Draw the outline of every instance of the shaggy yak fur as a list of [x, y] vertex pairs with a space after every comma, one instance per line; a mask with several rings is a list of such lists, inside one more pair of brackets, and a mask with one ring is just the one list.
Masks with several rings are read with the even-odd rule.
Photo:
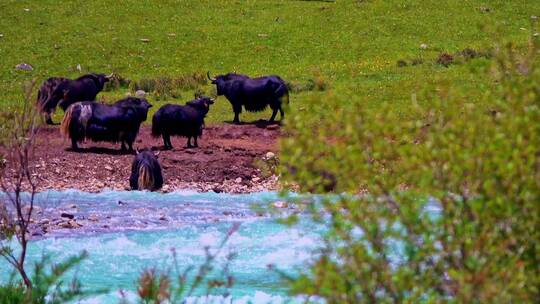
[[141, 123], [147, 119], [148, 110], [151, 106], [146, 99], [142, 99], [131, 97], [118, 101], [112, 105], [108, 105], [87, 101], [74, 103], [67, 109], [60, 128], [63, 135], [70, 138], [73, 151], [78, 149], [77, 143], [89, 138], [94, 142], [103, 141], [116, 143], [121, 141], [121, 150], [126, 151], [125, 143], [129, 146], [129, 151], [133, 151], [133, 143], [138, 133]]
[[[152, 122], [152, 135], [155, 137], [162, 136], [164, 143], [165, 149], [173, 149], [170, 139], [171, 135], [183, 136], [188, 138], [187, 147], [198, 147], [197, 138], [201, 136], [204, 125], [204, 119], [209, 110], [209, 106], [214, 103], [213, 99], [206, 97], [200, 97], [200, 98], [187, 102], [185, 106], [168, 104], [163, 106], [154, 114]], [[194, 138], [194, 145], [191, 144], [191, 138]]]
[[239, 115], [242, 111], [242, 106], [248, 111], [253, 112], [264, 111], [269, 105], [272, 110], [272, 115], [269, 121], [273, 122], [279, 109], [281, 120], [284, 116], [282, 105], [284, 103], [289, 104], [289, 95], [288, 88], [284, 80], [278, 76], [274, 75], [252, 78], [242, 74], [230, 73], [212, 78], [208, 71], [207, 75], [211, 82], [216, 85], [217, 91], [217, 95], [224, 95], [228, 99], [232, 106], [234, 114], [233, 123], [240, 124]]
[[38, 92], [37, 105], [39, 110], [43, 115], [47, 124], [53, 124], [52, 120], [50, 116], [55, 110], [57, 106], [60, 106], [64, 111], [72, 104], [79, 101], [94, 101], [98, 93], [102, 91], [105, 84], [113, 75], [97, 74], [86, 74], [74, 80], [58, 77], [53, 77], [48, 79], [43, 83]]
[[144, 151], [138, 152], [133, 161], [132, 166], [130, 180], [130, 186], [132, 190], [144, 190], [155, 191], [160, 189], [163, 185], [163, 179], [162, 170], [157, 157], [159, 153], [155, 154], [151, 151], [145, 150]]
[[54, 91], [60, 84], [64, 82], [69, 81], [69, 79], [61, 77], [52, 77], [43, 82], [38, 92], [36, 104], [38, 111], [42, 114], [44, 119], [47, 124], [54, 124], [52, 120], [51, 116], [54, 112], [59, 101], [51, 98]]

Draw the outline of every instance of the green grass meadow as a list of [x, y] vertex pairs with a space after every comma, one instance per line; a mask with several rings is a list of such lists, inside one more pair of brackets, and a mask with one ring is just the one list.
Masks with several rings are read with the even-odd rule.
[[[322, 1], [234, 0], [138, 1], [55, 1], [49, 0], [21, 1], [1, 0], [0, 5], [0, 104], [2, 111], [10, 111], [18, 107], [22, 101], [21, 85], [25, 80], [36, 79], [38, 83], [51, 76], [77, 77], [81, 73], [75, 68], [79, 63], [83, 72], [115, 73], [132, 80], [166, 76], [170, 77], [210, 71], [214, 74], [235, 71], [251, 75], [278, 74], [290, 82], [304, 84], [311, 79], [328, 85], [325, 91], [307, 91], [291, 94], [291, 111], [310, 111], [301, 105], [314, 94], [339, 98], [345, 102], [358, 102], [375, 108], [383, 102], [394, 103], [406, 112], [413, 93], [422, 91], [426, 83], [451, 81], [453, 85], [474, 88], [489, 85], [488, 80], [473, 77], [469, 70], [487, 66], [488, 59], [476, 59], [463, 64], [443, 66], [434, 62], [441, 52], [455, 53], [466, 48], [484, 50], [492, 46], [495, 36], [520, 43], [526, 43], [531, 15], [540, 15], [540, 1], [434, 1], [430, 0], [420, 1]], [[228, 101], [222, 96], [208, 114], [208, 122], [230, 121], [233, 115]], [[187, 89], [176, 98], [160, 98], [150, 95], [149, 100], [156, 106], [169, 102], [182, 104], [193, 97], [193, 91]], [[109, 102], [124, 96], [130, 88], [123, 87], [99, 94], [97, 98]], [[264, 113], [245, 113], [240, 117], [244, 121], [270, 117], [270, 110]], [[15, 69], [16, 64], [25, 62], [33, 66], [35, 70], [28, 72]], [[207, 83], [198, 89], [209, 94], [214, 90]], [[414, 66], [409, 63], [414, 59], [421, 59], [424, 63]], [[397, 60], [405, 60], [408, 66], [398, 67]], [[62, 114], [59, 110], [54, 120], [59, 121]]]

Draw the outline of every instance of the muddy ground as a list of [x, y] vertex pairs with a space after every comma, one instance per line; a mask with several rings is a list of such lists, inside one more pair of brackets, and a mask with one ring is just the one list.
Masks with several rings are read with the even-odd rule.
[[[167, 192], [187, 189], [203, 191], [242, 193], [277, 189], [277, 177], [269, 174], [264, 170], [260, 170], [260, 162], [272, 162], [277, 149], [277, 139], [280, 133], [280, 125], [269, 125], [260, 121], [241, 125], [219, 124], [206, 126], [203, 137], [199, 139], [199, 148], [185, 148], [186, 138], [172, 137], [173, 150], [164, 151], [162, 138], [152, 138], [149, 126], [143, 126], [134, 145], [136, 149], [145, 149], [160, 150], [159, 160], [163, 168], [165, 183], [162, 191]], [[119, 144], [87, 142], [81, 144], [82, 151], [71, 151], [69, 139], [62, 138], [56, 125], [40, 128], [37, 137], [37, 145], [34, 156], [40, 191], [48, 189], [77, 189], [90, 192], [98, 192], [106, 189], [129, 190], [129, 177], [134, 154], [119, 152]]]

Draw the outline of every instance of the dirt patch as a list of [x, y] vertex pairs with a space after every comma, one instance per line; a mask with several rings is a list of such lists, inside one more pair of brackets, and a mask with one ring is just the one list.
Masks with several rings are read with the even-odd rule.
[[[186, 138], [172, 137], [173, 150], [159, 152], [159, 160], [163, 168], [165, 180], [163, 191], [168, 192], [183, 189], [191, 189], [199, 191], [207, 191], [241, 193], [277, 189], [277, 176], [262, 176], [261, 172], [255, 165], [255, 161], [263, 159], [268, 152], [277, 152], [277, 139], [280, 134], [279, 126], [266, 124], [261, 122], [240, 125], [220, 124], [207, 126], [197, 148], [186, 149]], [[81, 144], [82, 151], [75, 152], [69, 150], [70, 144], [68, 140], [61, 137], [58, 127], [42, 127], [38, 132], [37, 147], [35, 151], [36, 170], [39, 180], [39, 189], [77, 189], [96, 193], [105, 189], [128, 190], [131, 165], [134, 155], [119, 152], [119, 144], [87, 142]], [[143, 126], [133, 147], [137, 149], [163, 150], [162, 138], [152, 138], [149, 126]]]

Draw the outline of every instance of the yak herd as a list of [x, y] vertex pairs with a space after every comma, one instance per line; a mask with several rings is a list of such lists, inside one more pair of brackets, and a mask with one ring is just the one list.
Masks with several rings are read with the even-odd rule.
[[[152, 105], [144, 98], [127, 97], [109, 105], [96, 102], [96, 97], [114, 75], [97, 74], [91, 73], [72, 80], [61, 77], [53, 77], [45, 80], [38, 92], [36, 106], [47, 124], [54, 124], [51, 115], [59, 106], [65, 113], [60, 126], [60, 133], [71, 140], [71, 149], [75, 151], [79, 150], [78, 143], [88, 139], [95, 142], [103, 141], [121, 144], [121, 150], [133, 152], [133, 144], [138, 134], [141, 124], [147, 119], [148, 111]], [[275, 75], [253, 78], [243, 74], [231, 73], [211, 77], [209, 71], [206, 76], [216, 88], [218, 97], [223, 95], [230, 101], [234, 114], [233, 123], [240, 124], [239, 115], [243, 109], [252, 112], [263, 111], [269, 106], [272, 110], [270, 122], [274, 121], [278, 111], [282, 120], [284, 115], [282, 105], [290, 102], [287, 84], [283, 79]], [[152, 119], [152, 136], [162, 137], [165, 149], [172, 149], [171, 136], [187, 137], [187, 148], [198, 147], [197, 138], [202, 136], [204, 125], [204, 119], [215, 99], [201, 96], [182, 105], [166, 104], [156, 111]], [[162, 170], [157, 157], [159, 153], [145, 150], [138, 152], [133, 160], [129, 186], [134, 190], [147, 190], [154, 191], [160, 189], [163, 184]]]

